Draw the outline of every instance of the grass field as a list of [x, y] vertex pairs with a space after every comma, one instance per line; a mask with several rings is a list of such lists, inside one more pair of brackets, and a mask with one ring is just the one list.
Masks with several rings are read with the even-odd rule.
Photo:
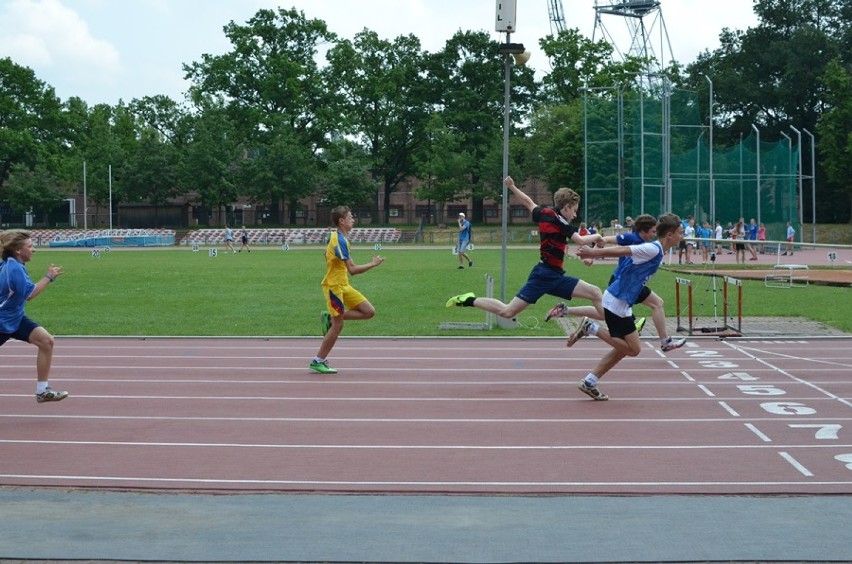
[[[113, 249], [94, 259], [90, 250], [52, 250], [40, 247], [27, 267], [33, 279], [40, 278], [50, 263], [62, 265], [66, 273], [27, 307], [27, 314], [56, 335], [211, 336], [320, 336], [319, 314], [324, 306], [319, 284], [325, 272], [322, 246], [287, 251], [268, 249], [209, 257], [206, 249], [194, 253], [190, 248], [146, 250]], [[421, 336], [446, 335], [483, 335], [481, 331], [439, 331], [439, 322], [481, 322], [486, 318], [483, 311], [471, 308], [445, 308], [449, 296], [468, 291], [484, 294], [486, 273], [495, 276], [495, 296], [500, 297], [500, 249], [478, 249], [473, 252], [474, 268], [459, 270], [457, 260], [448, 249], [408, 249], [387, 247], [380, 252], [387, 259], [381, 267], [352, 278], [352, 283], [376, 306], [377, 316], [369, 321], [348, 323], [344, 335]], [[796, 291], [796, 301], [788, 293], [766, 289], [761, 281], [744, 281], [744, 316], [803, 316], [852, 333], [848, 308], [837, 308], [838, 303], [848, 303], [849, 289], [813, 285]], [[555, 336], [563, 334], [558, 324], [542, 322], [547, 311], [558, 300], [547, 297], [520, 315], [521, 328], [510, 330], [495, 329], [490, 335]], [[538, 248], [508, 250], [506, 292], [508, 299], [522, 286], [538, 257]], [[611, 260], [588, 268], [573, 259], [567, 263], [567, 271], [603, 288], [616, 264]], [[661, 269], [649, 285], [666, 301], [667, 316], [675, 316], [675, 274]], [[696, 316], [713, 316], [712, 299], [696, 298]], [[368, 262], [375, 251], [367, 246], [353, 248], [353, 259], [359, 264]], [[692, 277], [698, 295], [709, 288], [709, 277]], [[637, 316], [649, 311], [637, 305]]]

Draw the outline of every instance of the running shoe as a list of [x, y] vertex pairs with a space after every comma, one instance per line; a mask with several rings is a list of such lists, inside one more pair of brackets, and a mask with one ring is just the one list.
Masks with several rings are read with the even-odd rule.
[[644, 327], [646, 321], [646, 317], [641, 317], [637, 319], [636, 318], [635, 325], [636, 331], [641, 334], [641, 332]]
[[668, 352], [682, 347], [686, 342], [686, 338], [682, 338], [674, 340], [669, 336], [661, 345], [661, 350], [664, 352]]
[[322, 362], [311, 361], [309, 367], [312, 371], [323, 374], [336, 374], [337, 370], [329, 366], [328, 361], [326, 360]]
[[589, 386], [585, 380], [581, 380], [580, 384], [578, 385], [578, 389], [589, 396], [593, 399], [597, 401], [605, 401], [609, 399], [609, 397], [598, 389], [597, 386]]
[[446, 307], [463, 306], [466, 300], [470, 298], [475, 298], [475, 294], [473, 292], [469, 292], [464, 294], [458, 295], [451, 298], [446, 302]]
[[327, 334], [331, 327], [331, 314], [327, 311], [322, 311], [321, 316], [322, 332], [323, 336]]
[[553, 306], [547, 314], [545, 318], [545, 323], [551, 319], [556, 317], [560, 317], [564, 316], [567, 310], [567, 307], [564, 302], [560, 302]]
[[566, 347], [570, 347], [583, 337], [589, 334], [588, 332], [591, 326], [591, 321], [588, 317], [584, 317], [576, 329], [569, 337], [566, 343]]
[[36, 394], [36, 400], [38, 403], [49, 402], [53, 402], [60, 401], [68, 397], [68, 391], [56, 391], [49, 387], [47, 387], [43, 392]]

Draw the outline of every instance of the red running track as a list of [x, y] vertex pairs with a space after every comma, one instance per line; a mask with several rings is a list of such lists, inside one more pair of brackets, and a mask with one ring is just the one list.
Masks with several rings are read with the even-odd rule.
[[847, 340], [697, 340], [665, 356], [649, 341], [639, 357], [626, 359], [599, 384], [612, 400], [595, 403], [575, 387], [606, 349], [603, 343], [589, 337], [568, 350], [561, 339], [505, 338], [379, 339], [341, 338], [330, 361], [341, 372], [333, 377], [311, 374], [307, 368], [319, 339], [122, 339], [58, 338], [51, 384], [72, 394], [68, 400], [50, 405], [34, 402], [34, 347], [9, 341], [0, 351], [0, 485], [182, 490], [381, 493], [632, 494], [852, 494], [852, 348]]

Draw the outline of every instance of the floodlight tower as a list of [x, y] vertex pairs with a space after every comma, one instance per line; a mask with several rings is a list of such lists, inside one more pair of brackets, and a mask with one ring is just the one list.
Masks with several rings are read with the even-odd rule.
[[551, 30], [551, 34], [555, 36], [566, 29], [564, 11], [563, 5], [561, 0], [548, 0], [548, 10]]
[[[648, 75], [655, 75], [675, 61], [659, 0], [595, 0], [595, 26], [592, 39], [596, 40], [599, 34], [614, 47], [616, 53], [623, 61], [629, 56], [643, 57], [650, 61], [646, 70]], [[604, 15], [612, 19], [619, 18], [626, 27], [626, 37], [624, 30], [613, 34], [604, 24]]]

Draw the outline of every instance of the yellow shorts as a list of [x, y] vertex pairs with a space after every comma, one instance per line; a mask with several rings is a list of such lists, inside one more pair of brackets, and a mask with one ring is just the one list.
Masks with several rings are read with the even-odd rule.
[[322, 285], [322, 290], [326, 300], [327, 311], [334, 317], [341, 315], [347, 310], [354, 309], [367, 300], [362, 294], [350, 285], [338, 286], [332, 286]]

